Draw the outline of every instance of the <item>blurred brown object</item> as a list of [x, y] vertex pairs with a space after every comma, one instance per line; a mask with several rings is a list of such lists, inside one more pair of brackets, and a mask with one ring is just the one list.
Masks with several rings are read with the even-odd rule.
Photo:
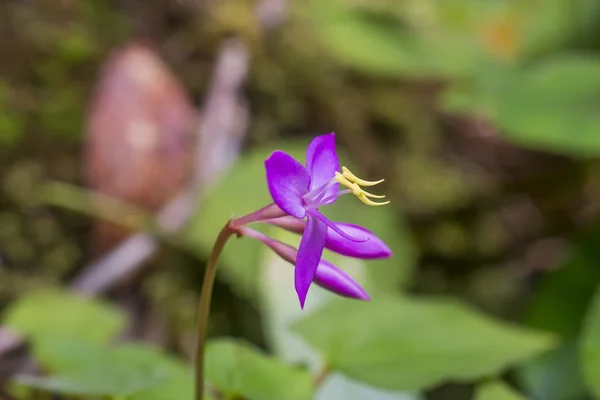
[[[193, 171], [195, 137], [197, 114], [183, 88], [152, 48], [138, 43], [130, 43], [115, 51], [109, 58], [102, 70], [99, 83], [88, 114], [84, 154], [84, 171], [86, 183], [94, 191], [116, 198], [152, 212], [157, 211], [185, 187]], [[97, 257], [114, 247], [133, 232], [98, 219], [92, 227], [91, 255]]]

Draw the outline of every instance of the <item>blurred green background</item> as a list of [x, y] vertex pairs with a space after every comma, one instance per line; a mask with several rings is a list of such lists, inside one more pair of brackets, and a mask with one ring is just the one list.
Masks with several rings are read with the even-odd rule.
[[[262, 161], [277, 148], [303, 159], [304, 146], [316, 135], [335, 131], [342, 162], [364, 179], [386, 179], [381, 190], [393, 201], [388, 207], [367, 208], [353, 198], [344, 198], [324, 212], [335, 220], [360, 223], [381, 236], [395, 253], [388, 261], [361, 262], [326, 253], [325, 257], [360, 281], [374, 298], [369, 304], [338, 300], [318, 288], [311, 289], [305, 311], [300, 310], [294, 293], [292, 268], [249, 239], [232, 240], [224, 253], [213, 301], [207, 377], [219, 399], [296, 400], [514, 399], [575, 400], [600, 397], [600, 1], [589, 0], [3, 0], [0, 7], [0, 381], [16, 399], [51, 392], [89, 398], [189, 399], [196, 304], [211, 243], [228, 218], [253, 211], [269, 202]], [[122, 226], [148, 230], [162, 246], [139, 267], [86, 301], [68, 291], [91, 264], [128, 237]], [[183, 230], [173, 235], [156, 230], [151, 218], [200, 175], [201, 190]], [[214, 84], [231, 70], [216, 64], [231, 40], [247, 73], [237, 89]], [[10, 331], [33, 345], [2, 352], [2, 334]], [[269, 234], [296, 245], [299, 238], [268, 228]], [[233, 98], [233, 106], [218, 101], [218, 95]], [[314, 374], [326, 377], [314, 388]], [[26, 359], [43, 368], [32, 370]]]

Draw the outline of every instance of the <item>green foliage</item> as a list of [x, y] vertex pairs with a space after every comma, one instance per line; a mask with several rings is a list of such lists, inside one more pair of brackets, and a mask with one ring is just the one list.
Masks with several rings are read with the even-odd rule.
[[76, 294], [58, 291], [44, 291], [29, 294], [21, 298], [8, 309], [4, 317], [4, 323], [36, 344], [43, 343], [48, 337], [55, 336], [80, 339], [90, 343], [106, 343], [113, 339], [125, 326], [124, 315], [116, 309], [101, 301], [84, 297]]
[[525, 398], [504, 384], [500, 382], [489, 382], [480, 386], [477, 391], [475, 398], [475, 400], [525, 400]]
[[580, 366], [579, 341], [582, 324], [600, 281], [600, 270], [597, 266], [597, 261], [600, 257], [599, 234], [596, 230], [577, 239], [570, 256], [560, 267], [546, 275], [539, 286], [527, 312], [525, 322], [533, 328], [551, 331], [563, 337], [563, 341], [559, 347], [524, 365], [520, 372], [520, 376], [527, 389], [538, 397], [550, 400], [576, 398], [583, 395], [586, 391]]
[[28, 338], [32, 343], [32, 351], [35, 358], [49, 375], [41, 377], [33, 376], [17, 376], [15, 383], [19, 386], [72, 395], [128, 396], [132, 399], [180, 400], [193, 397], [192, 372], [190, 366], [151, 347], [132, 344], [113, 346], [109, 344], [124, 326], [125, 320], [121, 312], [104, 302], [64, 292], [52, 291], [31, 294], [22, 298], [9, 309], [3, 322], [8, 326]]
[[591, 157], [600, 154], [600, 137], [596, 134], [600, 127], [600, 119], [597, 112], [600, 102], [598, 95], [600, 88], [600, 59], [594, 56], [573, 55], [569, 56], [557, 56], [520, 68], [513, 68], [497, 63], [489, 63], [467, 83], [456, 83], [443, 95], [443, 104], [447, 111], [481, 113], [491, 119], [506, 138], [522, 146], [575, 156]]
[[555, 341], [547, 334], [511, 327], [492, 320], [455, 301], [447, 299], [441, 300], [422, 299], [416, 300], [389, 298], [366, 303], [347, 301], [331, 304], [296, 324], [294, 329], [312, 345], [323, 352], [327, 365], [351, 378], [379, 387], [391, 389], [418, 390], [449, 380], [469, 380], [495, 374], [514, 364], [521, 362], [552, 347]]
[[207, 347], [206, 362], [207, 380], [215, 387], [232, 398], [239, 396], [249, 400], [308, 400], [312, 399], [314, 387], [311, 376], [307, 371], [289, 366], [275, 359], [262, 354], [247, 344], [238, 341], [226, 339], [220, 339], [210, 342]]
[[500, 97], [497, 113], [497, 123], [506, 133], [507, 137], [522, 145], [575, 155], [596, 156], [600, 154], [600, 117], [597, 112], [600, 105], [600, 58], [582, 56], [554, 58], [518, 72], [506, 84], [504, 95]]
[[132, 345], [122, 345], [113, 349], [70, 339], [62, 339], [46, 340], [36, 351], [38, 358], [46, 370], [50, 371], [51, 375], [47, 377], [24, 377], [18, 378], [17, 383], [29, 387], [33, 387], [66, 394], [81, 395], [128, 396], [142, 390], [153, 389], [170, 377], [167, 368], [163, 365], [161, 355], [153, 349]]
[[21, 386], [72, 395], [128, 396], [129, 399], [142, 399], [171, 400], [191, 399], [193, 395], [193, 384], [191, 368], [182, 362], [167, 356], [156, 349], [139, 345], [127, 344], [112, 348], [105, 347], [63, 338], [59, 340], [46, 341], [37, 352], [38, 358], [42, 364], [52, 374], [44, 377], [21, 376], [16, 378], [16, 383]]
[[369, 7], [367, 2], [351, 2], [338, 0], [328, 1], [315, 1], [310, 2], [309, 13], [320, 39], [329, 51], [344, 63], [366, 72], [387, 75], [398, 75], [426, 77], [461, 75], [470, 70], [484, 54], [483, 49], [478, 45], [476, 36], [467, 29], [472, 20], [468, 14], [468, 7], [443, 6], [429, 0], [411, 1], [399, 3], [389, 2], [377, 2]]
[[585, 321], [585, 325], [583, 329], [580, 345], [582, 368], [586, 383], [595, 396], [600, 396], [600, 288], [596, 294], [592, 303]]
[[0, 80], [0, 144], [6, 145], [15, 143], [21, 138], [24, 132], [24, 122], [21, 114], [11, 103], [10, 88], [8, 84]]

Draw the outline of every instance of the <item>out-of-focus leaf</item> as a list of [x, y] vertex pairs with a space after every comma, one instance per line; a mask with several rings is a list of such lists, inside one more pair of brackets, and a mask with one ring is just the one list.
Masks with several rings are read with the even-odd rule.
[[314, 385], [310, 374], [306, 371], [285, 364], [275, 359], [262, 354], [245, 343], [227, 339], [222, 339], [209, 342], [206, 352], [206, 367], [207, 379], [214, 387], [230, 396], [241, 396], [249, 400], [309, 400], [313, 398]]
[[558, 50], [566, 44], [577, 27], [577, 20], [576, 15], [580, 1], [564, 0], [555, 0], [543, 3], [533, 2], [512, 1], [513, 7], [522, 20], [520, 40], [524, 51], [528, 56], [537, 56]]
[[[424, 77], [454, 75], [460, 75], [475, 68], [478, 61], [485, 58], [483, 48], [477, 45], [477, 38], [475, 32], [467, 30], [454, 19], [444, 14], [444, 10], [435, 2], [425, 0], [402, 2], [402, 5], [391, 3], [375, 7], [356, 7], [350, 2], [335, 0], [326, 2], [320, 1], [313, 1], [308, 9], [316, 32], [319, 38], [331, 53], [345, 63], [366, 72], [388, 75], [404, 75]], [[467, 17], [466, 22], [473, 22]]]
[[440, 105], [445, 110], [452, 113], [460, 113], [475, 114], [495, 119], [499, 102], [503, 95], [506, 88], [506, 83], [516, 71], [509, 65], [501, 62], [491, 62], [482, 63], [480, 69], [471, 75], [470, 79], [450, 82], [447, 88], [442, 92]]
[[417, 70], [423, 67], [421, 50], [413, 37], [409, 35], [406, 27], [402, 27], [400, 21], [392, 19], [376, 19], [366, 13], [350, 9], [337, 1], [321, 2], [313, 2], [311, 12], [314, 17], [314, 24], [320, 37], [329, 50], [342, 61], [356, 67], [372, 72], [387, 74], [397, 74]]
[[322, 352], [327, 364], [351, 378], [378, 387], [394, 390], [418, 390], [448, 380], [466, 380], [493, 374], [551, 348], [555, 342], [550, 335], [509, 326], [490, 319], [459, 303], [449, 299], [443, 300], [378, 299], [370, 303], [348, 302], [335, 302], [294, 325], [294, 329], [311, 344]]
[[416, 400], [424, 398], [415, 394], [394, 392], [382, 389], [375, 388], [361, 383], [353, 381], [339, 374], [334, 374], [325, 381], [320, 389], [317, 393], [315, 400], [403, 400]]
[[559, 347], [532, 360], [523, 365], [518, 371], [520, 379], [529, 392], [536, 398], [547, 400], [565, 400], [585, 397], [586, 389], [582, 376], [578, 351], [579, 347], [575, 340], [564, 341]]
[[496, 121], [508, 138], [522, 145], [566, 154], [582, 156], [596, 156], [600, 154], [600, 90], [600, 58], [580, 56], [553, 58], [515, 74], [508, 82], [499, 100], [496, 112]]
[[44, 341], [48, 336], [62, 336], [94, 343], [106, 343], [116, 336], [125, 326], [125, 319], [122, 313], [101, 300], [88, 298], [72, 293], [56, 291], [43, 291], [26, 295], [10, 306], [4, 318], [4, 324], [36, 343]]
[[548, 400], [562, 400], [582, 397], [586, 391], [581, 372], [578, 348], [579, 334], [583, 319], [600, 281], [600, 271], [597, 266], [597, 261], [600, 257], [600, 250], [598, 243], [600, 236], [598, 232], [593, 232], [577, 240], [570, 257], [565, 263], [554, 271], [547, 274], [541, 284], [527, 313], [526, 323], [533, 328], [547, 330], [561, 335], [564, 339], [559, 347], [524, 365], [519, 371], [520, 379], [527, 389], [537, 398]]
[[1, 80], [0, 81], [0, 144], [5, 146], [15, 143], [23, 136], [25, 124], [22, 116], [18, 109], [11, 105], [11, 93], [9, 85]]
[[587, 315], [583, 329], [580, 345], [581, 358], [583, 375], [588, 386], [596, 396], [600, 396], [600, 288], [596, 293]]
[[[166, 377], [159, 385], [150, 389], [140, 391], [131, 396], [129, 400], [185, 400], [193, 398], [194, 392], [193, 371], [191, 366], [184, 362], [174, 358], [161, 354], [156, 362], [165, 368], [167, 372]], [[208, 392], [204, 394], [207, 400], [212, 399], [212, 397]]]
[[167, 384], [172, 377], [173, 368], [171, 360], [152, 348], [135, 345], [123, 345], [114, 349], [78, 341], [71, 338], [55, 338], [47, 340], [35, 347], [34, 351], [43, 366], [51, 374], [47, 377], [21, 377], [16, 380], [21, 385], [55, 391], [59, 393], [81, 395], [129, 395], [152, 388], [157, 389], [162, 384]]
[[480, 386], [477, 390], [475, 400], [525, 400], [525, 397], [515, 391], [506, 385], [500, 382], [490, 382]]

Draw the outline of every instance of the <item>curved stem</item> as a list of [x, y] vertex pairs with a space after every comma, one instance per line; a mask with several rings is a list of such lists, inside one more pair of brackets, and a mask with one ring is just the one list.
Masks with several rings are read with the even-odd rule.
[[215, 242], [206, 267], [200, 297], [198, 309], [198, 321], [195, 362], [196, 400], [203, 400], [204, 394], [204, 353], [207, 334], [208, 319], [209, 315], [213, 288], [216, 276], [217, 264], [220, 255], [227, 241], [235, 232], [230, 220], [220, 232]]
[[316, 388], [320, 387], [329, 376], [331, 374], [331, 370], [329, 366], [325, 365], [324, 365], [314, 378], [314, 384]]

